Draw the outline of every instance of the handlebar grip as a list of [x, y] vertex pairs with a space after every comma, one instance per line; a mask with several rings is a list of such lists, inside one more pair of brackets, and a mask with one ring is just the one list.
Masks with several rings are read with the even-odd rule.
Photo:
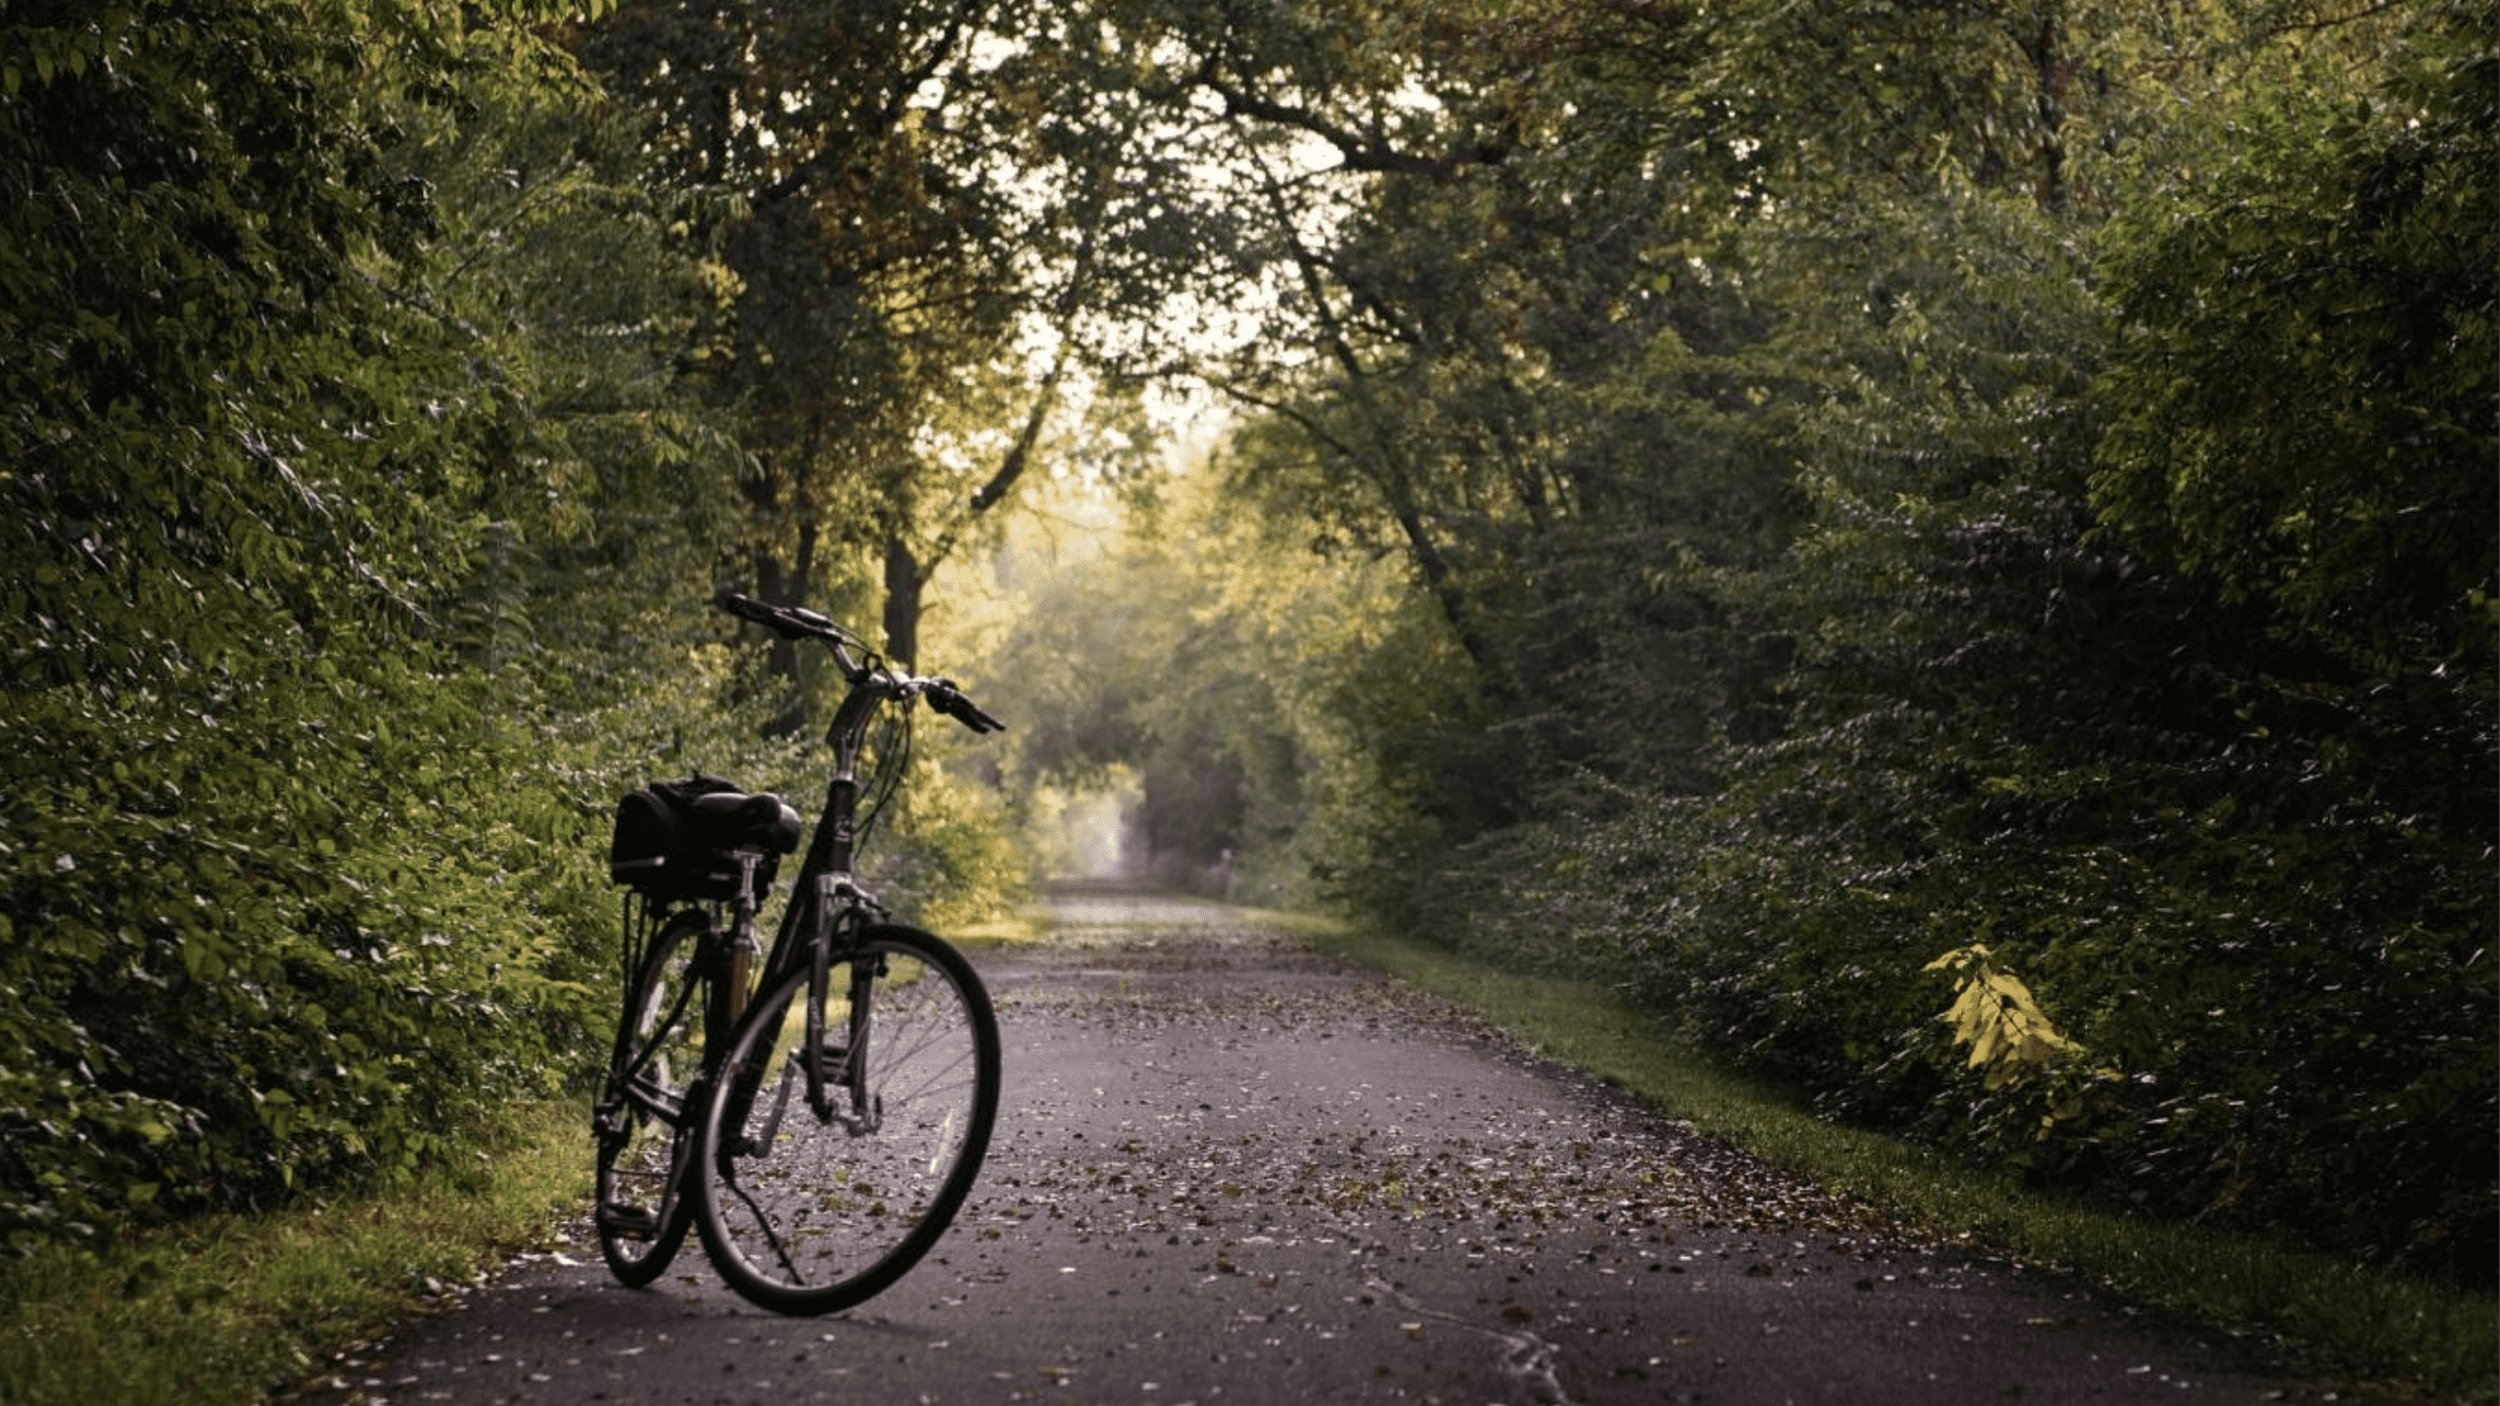
[[750, 622], [778, 628], [782, 625], [779, 609], [734, 591], [724, 589], [717, 595], [715, 603], [723, 610]]
[[940, 681], [925, 694], [934, 710], [957, 720], [976, 733], [985, 734], [1004, 730], [1006, 725], [1003, 721], [981, 709], [962, 694], [951, 682]]
[[830, 619], [814, 611], [800, 607], [776, 605], [751, 598], [732, 590], [723, 590], [716, 597], [716, 604], [724, 610], [744, 620], [764, 626], [786, 639], [818, 638], [841, 643], [849, 643], [838, 626]]

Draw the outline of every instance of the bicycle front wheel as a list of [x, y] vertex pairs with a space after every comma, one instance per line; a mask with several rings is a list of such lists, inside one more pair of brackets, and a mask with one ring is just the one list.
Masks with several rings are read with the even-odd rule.
[[831, 958], [820, 1001], [811, 996], [812, 973], [803, 968], [766, 990], [742, 1022], [723, 1067], [724, 1095], [710, 1100], [700, 1145], [699, 1226], [715, 1265], [734, 1290], [760, 1306], [787, 1314], [819, 1314], [853, 1306], [887, 1289], [931, 1250], [960, 1207], [978, 1173], [993, 1129], [1002, 1074], [997, 1020], [985, 989], [967, 960], [946, 941], [916, 929], [878, 924]]
[[693, 1197], [683, 1175], [697, 1130], [691, 1102], [701, 1067], [704, 1012], [703, 951], [711, 930], [700, 910], [683, 910], [658, 929], [628, 998], [594, 1121], [596, 1144], [594, 1220], [602, 1253], [616, 1279], [633, 1288], [649, 1284], [665, 1270], [681, 1246], [693, 1217]]

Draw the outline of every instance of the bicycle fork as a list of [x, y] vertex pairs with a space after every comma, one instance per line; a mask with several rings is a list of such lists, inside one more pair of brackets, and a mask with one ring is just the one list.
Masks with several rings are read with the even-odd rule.
[[[737, 1151], [748, 1152], [771, 1145], [781, 1132], [796, 1086], [804, 1086], [803, 1104], [819, 1125], [837, 1125], [851, 1137], [874, 1135], [882, 1126], [882, 1100], [873, 1093], [866, 1077], [877, 985], [888, 973], [885, 956], [860, 950], [852, 954], [839, 1035], [829, 1039], [828, 1010], [838, 929], [850, 927], [862, 907], [881, 912], [874, 900], [843, 874], [826, 874], [818, 883], [826, 915], [811, 942], [812, 969], [805, 993], [802, 1036], [783, 1056], [784, 1076], [776, 1082], [771, 1107], [760, 1124], [735, 1141]], [[726, 1094], [734, 1100], [723, 1125], [741, 1126], [771, 1069], [768, 1053], [732, 1075]]]

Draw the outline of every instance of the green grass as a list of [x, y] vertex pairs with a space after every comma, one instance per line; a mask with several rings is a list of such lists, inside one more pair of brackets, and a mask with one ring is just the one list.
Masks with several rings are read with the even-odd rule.
[[1289, 930], [1311, 945], [1465, 1005], [1562, 1063], [1640, 1096], [1670, 1114], [1774, 1164], [1944, 1235], [1967, 1235], [2029, 1262], [2079, 1273], [2136, 1305], [2272, 1340], [2303, 1366], [2342, 1375], [2388, 1394], [2473, 1402], [2500, 1400], [2500, 1302], [2249, 1237], [2139, 1219], [2021, 1190], [1968, 1166], [1877, 1133], [1822, 1121], [1784, 1092], [1735, 1074], [1661, 1037], [1645, 1014], [1599, 983], [1521, 977], [1431, 946], [1294, 915], [1260, 913], [1257, 919]]
[[554, 1101], [516, 1111], [506, 1125], [479, 1139], [467, 1163], [416, 1184], [263, 1216], [223, 1215], [133, 1234], [94, 1253], [55, 1249], [0, 1266], [0, 1398], [13, 1406], [243, 1406], [313, 1373], [330, 1355], [410, 1314], [443, 1285], [460, 1285], [515, 1250], [549, 1243], [556, 1217], [587, 1193], [588, 1135], [579, 1105]]

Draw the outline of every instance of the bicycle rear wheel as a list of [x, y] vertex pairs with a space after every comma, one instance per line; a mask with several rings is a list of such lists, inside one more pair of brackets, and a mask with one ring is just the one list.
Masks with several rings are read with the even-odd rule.
[[705, 913], [690, 908], [673, 916], [655, 933], [631, 992], [593, 1123], [597, 1145], [594, 1218], [602, 1254], [617, 1279], [632, 1288], [647, 1285], [664, 1271], [682, 1245], [695, 1209], [684, 1175], [698, 1129], [690, 1093], [702, 1068], [705, 993], [701, 959], [711, 931]]
[[994, 1124], [1001, 1080], [1000, 1040], [992, 1004], [975, 971], [955, 948], [929, 933], [880, 924], [832, 956], [823, 992], [822, 1035], [811, 1050], [808, 1032], [811, 973], [803, 968], [765, 991], [743, 1021], [723, 1066], [727, 1089], [704, 1113], [698, 1184], [701, 1234], [716, 1266], [733, 1289], [760, 1306], [787, 1314], [818, 1314], [854, 1306], [891, 1286], [931, 1249], [959, 1209], [981, 1167]]

